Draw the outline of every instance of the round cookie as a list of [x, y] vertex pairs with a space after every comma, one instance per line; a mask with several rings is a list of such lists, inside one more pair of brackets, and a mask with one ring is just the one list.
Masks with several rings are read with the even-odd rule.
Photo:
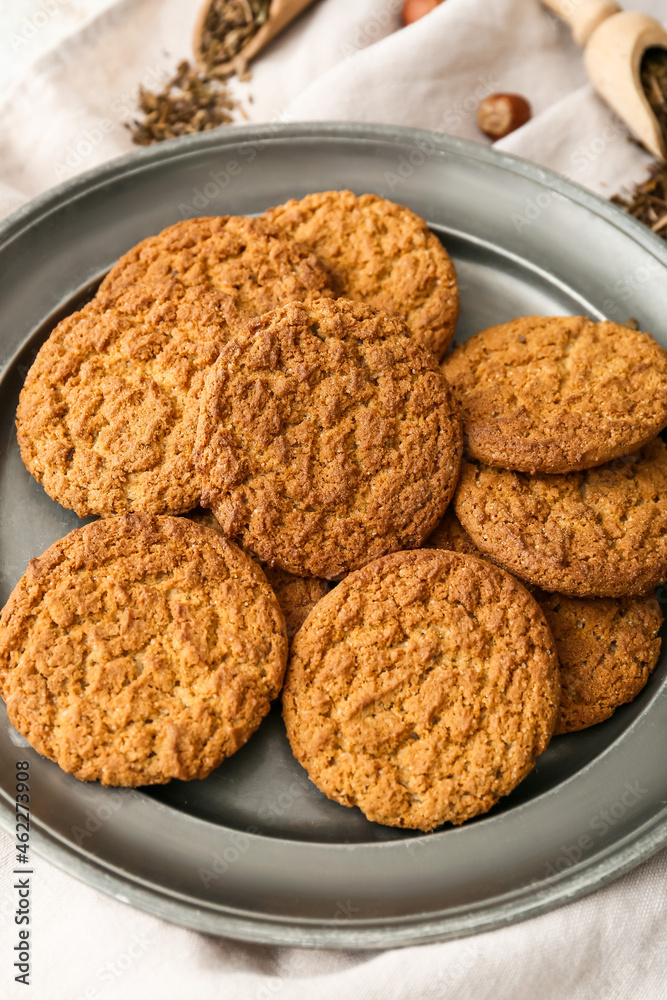
[[341, 805], [358, 806], [370, 821], [427, 831], [447, 821], [458, 824], [487, 811], [526, 776], [552, 736], [559, 705], [558, 668], [552, 638], [541, 611], [529, 593], [506, 572], [472, 557], [437, 550], [419, 550], [388, 555], [351, 574], [318, 604], [294, 640], [283, 693], [283, 713], [292, 750], [318, 788]]
[[[554, 638], [559, 663], [562, 692], [560, 710], [555, 732], [559, 734], [583, 729], [606, 720], [621, 705], [632, 701], [642, 690], [658, 660], [661, 644], [658, 634], [663, 619], [660, 607], [654, 595], [632, 598], [573, 598], [532, 588], [533, 595], [540, 606]], [[428, 546], [482, 557], [480, 552], [450, 508], [427, 541]]]
[[566, 598], [560, 595], [536, 592], [534, 596], [540, 605], [553, 635], [560, 664], [562, 692], [561, 706], [556, 729], [557, 734], [581, 730], [608, 719], [620, 705], [633, 701], [644, 687], [659, 657], [661, 641], [658, 635], [663, 619], [659, 604], [654, 595], [633, 598], [607, 599]]
[[100, 286], [96, 298], [101, 308], [108, 309], [126, 289], [140, 283], [167, 293], [178, 285], [214, 288], [227, 297], [229, 306], [241, 320], [254, 317], [292, 300], [308, 300], [332, 294], [328, 274], [311, 250], [294, 241], [276, 235], [261, 219], [227, 216], [183, 220], [144, 240], [128, 251], [111, 269]]
[[667, 449], [659, 437], [635, 453], [590, 470], [562, 475], [529, 475], [464, 461], [454, 503], [457, 516], [481, 552], [521, 578], [548, 591], [583, 597], [611, 597], [645, 595], [667, 577]]
[[210, 288], [180, 288], [167, 294], [136, 285], [119, 296], [115, 305], [102, 312], [95, 301], [61, 321], [41, 348], [26, 378], [17, 410], [17, 435], [24, 465], [52, 498], [81, 516], [129, 511], [144, 513], [179, 513], [198, 505], [202, 480], [191, 460], [205, 371], [216, 359], [230, 332], [226, 299]]
[[203, 474], [202, 505], [211, 508], [225, 532], [264, 562], [298, 575], [333, 579], [389, 551], [420, 546], [442, 515], [456, 485], [461, 456], [461, 428], [455, 402], [432, 354], [413, 340], [400, 320], [387, 318], [365, 304], [323, 299], [309, 304], [290, 304], [249, 323], [247, 337], [230, 341], [208, 374], [202, 397], [194, 461]]
[[[288, 639], [291, 640], [299, 629], [312, 609], [331, 590], [331, 584], [324, 579], [297, 576], [279, 568], [259, 563], [261, 568], [274, 592], [285, 618]], [[213, 515], [204, 511], [198, 511], [187, 516], [197, 523], [222, 533], [222, 529]]]
[[454, 265], [439, 240], [428, 228], [424, 220], [408, 209], [376, 195], [366, 194], [359, 197], [347, 190], [313, 194], [268, 210], [264, 216], [280, 233], [286, 233], [310, 247], [329, 270], [333, 287], [337, 295], [372, 305], [383, 312], [403, 318], [415, 339], [441, 357], [452, 339], [459, 312], [459, 293]]
[[528, 316], [482, 331], [453, 351], [441, 364], [461, 408], [466, 446], [471, 457], [488, 465], [528, 472], [565, 473], [590, 468], [634, 451], [650, 441], [667, 423], [667, 354], [651, 336], [610, 322], [593, 322], [584, 317], [558, 317]]
[[287, 653], [284, 619], [267, 581], [252, 560], [218, 534], [181, 518], [123, 515], [100, 520], [70, 533], [32, 562], [12, 593], [0, 619], [0, 693], [6, 703], [10, 722], [38, 751], [81, 780], [100, 780], [102, 784], [134, 786], [205, 777], [246, 742], [268, 711], [281, 686]]

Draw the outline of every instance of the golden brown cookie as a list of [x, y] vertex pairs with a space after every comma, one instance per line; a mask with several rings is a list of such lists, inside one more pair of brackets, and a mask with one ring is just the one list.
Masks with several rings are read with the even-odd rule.
[[191, 460], [204, 375], [230, 334], [225, 299], [212, 289], [182, 287], [175, 293], [159, 293], [138, 285], [120, 295], [115, 305], [101, 312], [94, 301], [62, 321], [52, 332], [28, 373], [17, 411], [17, 436], [24, 464], [51, 497], [81, 516], [122, 512], [167, 513], [187, 511], [198, 504], [202, 481]]
[[12, 593], [0, 619], [0, 693], [6, 702], [10, 722], [38, 751], [81, 780], [99, 780], [106, 785], [139, 785], [205, 777], [246, 742], [268, 711], [281, 686], [287, 654], [284, 620], [272, 590], [256, 564], [220, 535], [181, 518], [123, 515], [100, 520], [68, 534], [31, 563]]
[[[328, 593], [331, 588], [329, 581], [313, 577], [300, 577], [279, 568], [260, 563], [259, 564], [274, 592], [285, 618], [288, 640], [292, 639], [318, 601]], [[207, 511], [199, 510], [188, 515], [195, 522], [222, 533], [222, 529], [213, 515]]]
[[535, 596], [542, 609], [555, 640], [561, 671], [562, 697], [556, 733], [566, 733], [586, 728], [608, 719], [620, 705], [633, 701], [644, 687], [659, 657], [661, 641], [658, 635], [663, 618], [656, 596], [614, 599], [606, 598], [590, 599], [564, 597], [560, 595], [537, 592]]
[[[658, 634], [663, 620], [659, 605], [654, 595], [632, 598], [573, 598], [558, 594], [549, 594], [537, 588], [530, 589], [541, 608], [553, 635], [559, 663], [562, 691], [560, 712], [555, 732], [559, 734], [586, 728], [610, 717], [617, 707], [633, 700], [642, 690], [658, 660], [661, 644]], [[482, 555], [450, 508], [427, 542], [429, 546], [478, 556]]]
[[194, 458], [205, 479], [201, 505], [212, 508], [224, 531], [263, 561], [295, 574], [333, 579], [387, 552], [420, 545], [443, 514], [457, 481], [461, 451], [460, 421], [450, 390], [432, 354], [413, 340], [401, 320], [388, 318], [362, 303], [323, 299], [307, 305], [292, 303], [249, 323], [247, 337], [229, 341], [205, 381]]
[[424, 220], [408, 209], [376, 195], [367, 194], [357, 197], [350, 191], [330, 191], [311, 195], [268, 210], [264, 217], [281, 233], [286, 233], [310, 247], [329, 270], [336, 295], [367, 303], [388, 314], [403, 317], [416, 341], [430, 348], [440, 359], [451, 341], [459, 312], [459, 295], [454, 265], [439, 240], [428, 228]]
[[637, 450], [652, 439], [667, 423], [667, 352], [649, 335], [609, 322], [595, 323], [584, 317], [558, 317], [528, 316], [482, 331], [453, 351], [441, 364], [461, 408], [467, 449], [471, 457], [489, 465], [528, 472], [565, 473], [590, 468]]
[[126, 289], [140, 283], [165, 292], [179, 285], [214, 288], [228, 298], [229, 305], [243, 319], [254, 317], [291, 300], [307, 300], [332, 294], [327, 273], [312, 251], [296, 242], [276, 235], [261, 219], [232, 216], [191, 219], [179, 222], [144, 240], [128, 251], [112, 268], [102, 283], [96, 297], [101, 308], [109, 308]]
[[521, 578], [548, 591], [583, 597], [592, 596], [610, 597], [644, 595], [667, 578], [667, 449], [658, 437], [636, 453], [590, 470], [562, 475], [529, 475], [464, 461], [454, 503], [457, 516], [481, 552]]
[[472, 557], [437, 550], [419, 550], [388, 555], [351, 574], [318, 604], [294, 639], [283, 695], [283, 713], [292, 750], [318, 788], [340, 804], [359, 807], [368, 819], [388, 825], [429, 830], [447, 821], [457, 824], [487, 811], [525, 777], [552, 737], [559, 706], [558, 668], [552, 638], [538, 605], [523, 587], [506, 572]]

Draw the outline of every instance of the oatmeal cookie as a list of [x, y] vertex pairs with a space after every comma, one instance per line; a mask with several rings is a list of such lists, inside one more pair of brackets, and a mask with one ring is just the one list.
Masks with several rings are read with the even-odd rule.
[[482, 331], [453, 351], [441, 365], [461, 408], [466, 446], [471, 457], [489, 465], [526, 472], [565, 473], [587, 469], [633, 452], [649, 442], [667, 423], [667, 353], [651, 336], [610, 322], [593, 322], [584, 317], [558, 317], [528, 316]]
[[159, 293], [137, 285], [121, 295], [114, 306], [102, 312], [94, 301], [60, 322], [40, 350], [26, 378], [17, 410], [17, 436], [24, 464], [50, 497], [82, 516], [130, 511], [141, 513], [180, 513], [198, 505], [202, 479], [191, 462], [204, 374], [231, 333], [225, 299], [211, 289], [181, 288], [178, 294]]
[[578, 597], [617, 597], [645, 595], [667, 577], [667, 449], [660, 438], [656, 438], [638, 452], [586, 471], [557, 476], [539, 474], [534, 476], [464, 461], [454, 505], [459, 520], [481, 552], [515, 575], [547, 591]]
[[558, 668], [552, 638], [539, 607], [527, 591], [506, 572], [476, 558], [446, 551], [422, 550], [388, 555], [351, 574], [320, 602], [294, 640], [283, 693], [283, 712], [292, 751], [319, 789], [340, 804], [359, 807], [369, 820], [393, 826], [429, 830], [447, 821], [458, 824], [487, 811], [526, 776], [553, 734], [559, 703]]
[[335, 292], [340, 296], [372, 305], [383, 312], [403, 318], [415, 339], [441, 358], [452, 339], [459, 312], [459, 293], [454, 265], [438, 238], [429, 230], [424, 220], [408, 209], [376, 195], [367, 194], [357, 197], [350, 191], [331, 191], [309, 195], [268, 210], [264, 217], [281, 233], [285, 233], [311, 247], [328, 269]]
[[[263, 563], [259, 564], [274, 592], [285, 618], [288, 640], [292, 639], [316, 604], [332, 589], [329, 581], [313, 577], [302, 577]], [[214, 516], [207, 511], [199, 510], [187, 516], [195, 522], [217, 531], [223, 532]]]
[[190, 523], [187, 519], [126, 514], [103, 519], [71, 532], [32, 562], [12, 593], [0, 619], [0, 692], [6, 703], [10, 722], [38, 751], [81, 780], [132, 786], [205, 777], [224, 760], [237, 751], [257, 728], [280, 689], [288, 651], [284, 620], [274, 594], [256, 564], [217, 533]]
[[633, 701], [645, 686], [659, 656], [662, 641], [658, 636], [663, 619], [659, 604], [654, 595], [631, 598], [571, 598], [537, 591], [534, 595], [541, 607], [554, 637], [561, 670], [562, 699], [556, 734], [584, 729], [608, 719], [620, 705]]
[[277, 236], [261, 219], [227, 216], [198, 218], [181, 221], [142, 241], [126, 253], [112, 268], [103, 281], [96, 297], [99, 306], [107, 310], [128, 289], [139, 283], [166, 293], [181, 286], [210, 287], [227, 297], [229, 305], [241, 322], [293, 300], [307, 300], [333, 294], [327, 272], [311, 250], [292, 240]]
[[211, 508], [226, 534], [254, 553], [263, 562], [298, 575], [333, 579], [387, 552], [420, 545], [442, 516], [455, 488], [461, 456], [461, 422], [447, 384], [432, 354], [413, 340], [401, 320], [387, 318], [365, 304], [325, 299], [308, 304], [290, 304], [249, 323], [247, 337], [229, 341], [205, 381], [194, 458], [203, 476], [202, 506]]

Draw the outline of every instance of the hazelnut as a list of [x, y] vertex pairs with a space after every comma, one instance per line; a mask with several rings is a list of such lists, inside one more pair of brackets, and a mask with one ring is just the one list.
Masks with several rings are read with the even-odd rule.
[[480, 129], [485, 135], [494, 140], [498, 140], [509, 134], [529, 121], [532, 114], [531, 106], [525, 98], [518, 94], [494, 93], [483, 99], [478, 107], [477, 120]]
[[444, 0], [405, 0], [402, 12], [402, 18], [404, 26], [410, 25], [435, 9]]

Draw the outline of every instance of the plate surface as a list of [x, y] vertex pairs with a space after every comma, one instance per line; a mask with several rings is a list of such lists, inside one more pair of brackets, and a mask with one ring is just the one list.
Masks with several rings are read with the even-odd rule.
[[[529, 778], [487, 815], [465, 825], [420, 836], [368, 823], [360, 813], [326, 800], [292, 758], [277, 706], [247, 745], [203, 782], [176, 782], [149, 790], [108, 789], [78, 782], [25, 746], [0, 709], [0, 824], [13, 832], [14, 761], [31, 760], [32, 844], [39, 854], [99, 889], [170, 920], [205, 931], [261, 942], [337, 947], [385, 947], [457, 936], [515, 921], [561, 904], [618, 876], [667, 843], [667, 659], [665, 651], [643, 695], [600, 727], [554, 739]], [[330, 124], [237, 129], [196, 136], [127, 156], [63, 185], [13, 216], [0, 229], [0, 373], [0, 600], [3, 604], [30, 559], [81, 522], [46, 496], [21, 465], [13, 423], [19, 388], [36, 351], [58, 318], [85, 301], [114, 260], [138, 240], [183, 217], [228, 213], [255, 214], [292, 196], [339, 187], [379, 193], [409, 206], [427, 219], [456, 261], [463, 298], [457, 342], [485, 327], [526, 313], [579, 314], [622, 321], [633, 315], [667, 347], [664, 306], [667, 248], [655, 236], [608, 204], [547, 171], [472, 143], [406, 129]]]

